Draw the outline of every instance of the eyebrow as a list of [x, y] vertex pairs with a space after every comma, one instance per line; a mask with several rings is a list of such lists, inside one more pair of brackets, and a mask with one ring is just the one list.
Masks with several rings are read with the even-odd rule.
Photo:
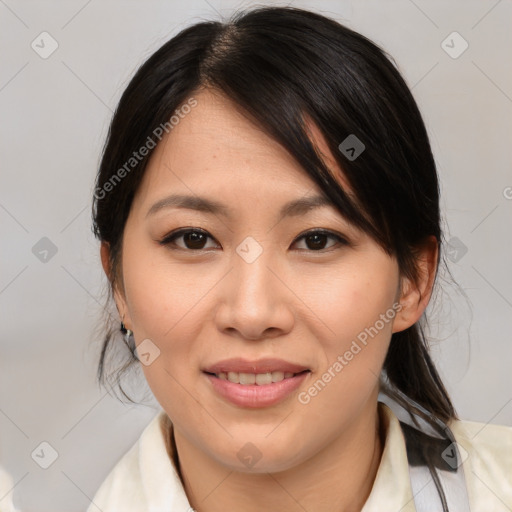
[[[225, 205], [215, 200], [197, 196], [175, 194], [166, 197], [153, 204], [146, 214], [146, 217], [153, 215], [162, 209], [173, 208], [188, 209], [216, 215], [220, 215], [231, 220], [234, 216], [233, 211]], [[333, 206], [332, 201], [328, 197], [321, 195], [315, 195], [300, 198], [290, 201], [282, 206], [279, 215], [279, 220], [288, 217], [300, 216], [314, 209], [327, 206]]]

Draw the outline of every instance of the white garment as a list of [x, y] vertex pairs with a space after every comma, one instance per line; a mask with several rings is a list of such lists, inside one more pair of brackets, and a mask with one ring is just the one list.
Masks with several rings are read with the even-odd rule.
[[13, 501], [13, 495], [14, 483], [12, 478], [8, 472], [0, 465], [0, 512], [17, 512], [14, 506]]
[[[170, 432], [172, 425], [165, 411], [160, 411], [145, 429], [136, 443], [121, 459], [109, 474], [98, 490], [87, 512], [193, 512], [171, 457]], [[457, 442], [467, 453], [463, 466], [467, 486], [471, 512], [510, 512], [512, 508], [512, 427], [464, 421], [454, 421], [449, 424]], [[361, 512], [416, 512], [409, 474], [405, 442], [399, 420], [387, 405], [379, 402], [380, 415], [384, 420], [385, 444], [379, 468], [370, 494]]]

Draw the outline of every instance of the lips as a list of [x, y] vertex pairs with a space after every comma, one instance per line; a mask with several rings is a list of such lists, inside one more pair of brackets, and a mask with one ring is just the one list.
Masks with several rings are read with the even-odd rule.
[[234, 358], [225, 360], [209, 365], [202, 369], [204, 372], [217, 375], [221, 373], [229, 373], [262, 374], [275, 372], [279, 372], [297, 374], [309, 369], [307, 367], [280, 359], [273, 359], [269, 358], [252, 361], [240, 358]]
[[238, 358], [221, 361], [205, 367], [202, 371], [208, 380], [212, 389], [217, 395], [239, 407], [252, 408], [261, 408], [275, 405], [286, 399], [302, 385], [310, 372], [307, 367], [279, 359], [263, 359], [256, 361], [250, 361]]

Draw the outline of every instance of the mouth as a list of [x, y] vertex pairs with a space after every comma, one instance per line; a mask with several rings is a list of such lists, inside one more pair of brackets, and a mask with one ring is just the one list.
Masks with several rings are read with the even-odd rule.
[[205, 371], [206, 374], [224, 381], [228, 381], [234, 384], [239, 384], [245, 386], [255, 385], [260, 386], [270, 385], [274, 383], [282, 382], [283, 380], [292, 378], [305, 373], [309, 373], [311, 370], [304, 370], [296, 373], [292, 372], [276, 371], [261, 373], [234, 372], [234, 371], [214, 373]]
[[211, 391], [218, 397], [238, 407], [249, 408], [262, 408], [275, 405], [290, 397], [306, 380], [311, 372], [309, 368], [279, 359], [266, 359], [252, 362], [242, 359], [232, 359], [222, 361], [201, 370], [209, 382]]

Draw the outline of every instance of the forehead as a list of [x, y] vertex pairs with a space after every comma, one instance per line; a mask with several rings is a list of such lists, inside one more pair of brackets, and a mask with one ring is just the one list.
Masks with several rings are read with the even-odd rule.
[[[152, 195], [173, 184], [182, 188], [189, 188], [188, 192], [209, 189], [221, 192], [218, 187], [224, 186], [254, 187], [255, 180], [259, 180], [260, 185], [280, 189], [290, 187], [299, 193], [308, 191], [322, 193], [320, 188], [285, 148], [252, 121], [227, 97], [215, 90], [205, 89], [192, 95], [197, 103], [170, 131], [155, 148], [147, 167], [139, 195]], [[311, 121], [307, 121], [308, 134], [327, 165], [347, 189], [342, 172], [333, 157], [321, 132]]]
[[290, 156], [278, 142], [273, 139], [249, 119], [237, 105], [224, 95], [215, 90], [205, 89], [193, 95], [198, 104], [186, 115], [179, 122], [162, 141], [155, 151], [169, 163], [176, 161], [184, 164], [200, 162], [203, 166], [206, 158], [209, 167], [221, 161], [225, 161], [226, 167], [233, 167], [229, 163], [236, 159], [237, 165], [242, 165], [246, 162], [256, 163], [262, 160], [285, 167], [297, 167]]

